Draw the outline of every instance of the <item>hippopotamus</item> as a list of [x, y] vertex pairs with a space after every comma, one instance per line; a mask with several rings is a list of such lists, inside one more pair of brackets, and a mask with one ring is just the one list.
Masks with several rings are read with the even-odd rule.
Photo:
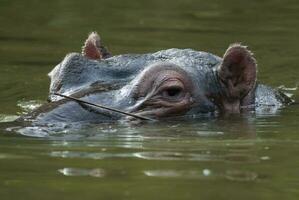
[[113, 56], [104, 45], [99, 35], [94, 31], [88, 37], [82, 49], [82, 53], [70, 53], [48, 74], [51, 80], [48, 102], [22, 118], [38, 124], [42, 124], [62, 122], [66, 123], [79, 122], [97, 123], [132, 118], [124, 115], [56, 95], [58, 93], [66, 96], [75, 97], [83, 101], [99, 104], [156, 120], [162, 120], [170, 117], [232, 114], [248, 112], [253, 112], [262, 106], [272, 106], [279, 108], [290, 102], [289, 98], [278, 90], [258, 83], [257, 78], [257, 63], [253, 53], [247, 47], [237, 43], [231, 44], [225, 52], [222, 58], [210, 53], [188, 49], [178, 49], [174, 48], [146, 54], [127, 54]]

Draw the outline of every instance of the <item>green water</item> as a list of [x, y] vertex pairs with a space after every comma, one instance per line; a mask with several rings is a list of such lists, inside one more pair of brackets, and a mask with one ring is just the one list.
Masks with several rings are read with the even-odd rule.
[[[275, 87], [283, 85], [288, 88], [294, 88], [298, 85], [299, 25], [299, 2], [295, 0], [228, 0], [224, 1], [216, 0], [154, 0], [150, 1], [140, 0], [81, 1], [61, 0], [44, 1], [30, 0], [23, 1], [11, 0], [0, 0], [0, 113], [0, 183], [0, 200], [35, 199], [113, 199], [117, 200], [162, 199], [298, 199], [299, 195], [299, 106], [290, 106], [276, 113], [244, 116], [235, 116], [223, 119], [200, 119], [139, 125], [117, 124], [103, 124], [72, 132], [57, 133], [46, 137], [36, 137], [24, 136], [15, 132], [17, 124], [9, 122], [19, 115], [44, 101], [48, 94], [49, 81], [46, 75], [68, 52], [79, 51], [88, 33], [95, 30], [100, 33], [105, 43], [114, 54], [152, 52], [173, 47], [182, 48], [190, 48], [211, 52], [221, 56], [230, 43], [239, 42], [248, 45], [255, 54], [259, 65], [259, 81]], [[298, 90], [293, 90], [294, 98], [298, 98]]]

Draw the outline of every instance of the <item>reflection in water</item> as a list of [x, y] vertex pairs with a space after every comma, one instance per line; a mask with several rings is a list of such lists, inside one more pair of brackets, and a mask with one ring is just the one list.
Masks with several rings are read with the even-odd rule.
[[205, 169], [201, 171], [189, 170], [191, 171], [181, 170], [146, 170], [142, 172], [147, 176], [152, 177], [170, 178], [174, 178], [193, 179], [200, 179], [205, 178], [209, 176], [211, 176], [211, 171], [207, 169]]
[[266, 161], [266, 160], [270, 160], [271, 158], [268, 156], [264, 156], [260, 157], [260, 159]]
[[[41, 105], [42, 105], [42, 101], [32, 100], [30, 101], [20, 101], [18, 102], [18, 106], [21, 107], [22, 110], [20, 114], [25, 114], [35, 109]], [[1, 114], [0, 112], [0, 123], [12, 122], [16, 120], [16, 119], [20, 117], [17, 115], [13, 115]]]
[[106, 151], [104, 152], [89, 152], [67, 151], [52, 151], [50, 154], [51, 157], [72, 158], [79, 158], [98, 159], [121, 158], [137, 158], [147, 160], [175, 161], [187, 161], [208, 162], [212, 162], [219, 161], [217, 162], [238, 163], [258, 163], [262, 160], [268, 160], [271, 159], [267, 156], [258, 157], [252, 154], [252, 150], [237, 154], [232, 154], [229, 149], [225, 151], [224, 150], [220, 151], [216, 151], [212, 149], [206, 152], [210, 152], [205, 154], [201, 153], [171, 152], [148, 152], [148, 151], [132, 153], [125, 153], [105, 152], [108, 150], [102, 147], [101, 151]]
[[223, 135], [224, 133], [220, 131], [216, 132], [204, 131], [197, 131], [197, 134], [200, 136], [214, 136], [212, 135], [216, 136], [219, 135]]
[[72, 168], [62, 168], [64, 169], [60, 169], [57, 171], [66, 176], [89, 176], [93, 177], [100, 178], [105, 176], [105, 172], [104, 170], [99, 168], [93, 169], [88, 169]]
[[21, 128], [18, 130], [16, 131], [18, 132], [22, 135], [32, 137], [39, 137], [43, 138], [48, 136], [48, 133], [47, 128], [40, 127], [36, 126], [37, 127], [29, 127]]
[[238, 181], [252, 181], [256, 180], [258, 176], [257, 173], [248, 171], [234, 170], [227, 170], [225, 174], [225, 178], [229, 179], [227, 180]]
[[93, 153], [87, 152], [74, 152], [66, 151], [58, 152], [60, 151], [55, 151], [50, 153], [50, 156], [54, 157], [69, 158], [82, 158], [97, 159], [114, 158], [126, 158], [133, 157], [132, 154], [124, 153], [118, 153], [120, 154], [114, 153], [99, 153], [91, 152]]
[[[223, 177], [229, 180], [234, 181], [252, 181], [256, 180], [258, 176], [257, 173], [253, 172], [237, 170], [228, 170], [223, 174], [214, 172], [214, 173], [209, 169], [204, 169], [202, 170], [148, 170], [144, 170], [143, 172], [146, 176], [151, 177], [169, 178], [198, 179], [208, 179], [206, 178], [213, 179]], [[105, 170], [98, 168], [93, 169], [71, 168], [62, 168], [57, 171], [66, 176], [88, 176], [100, 178], [101, 178], [107, 175], [106, 174]]]
[[8, 115], [0, 114], [0, 123], [11, 122], [17, 119], [19, 116], [15, 115]]
[[228, 170], [223, 173], [212, 172], [210, 169], [203, 169], [202, 171], [188, 170], [190, 171], [184, 170], [146, 170], [142, 172], [147, 176], [152, 177], [168, 178], [187, 179], [219, 179], [223, 177], [228, 180], [233, 181], [255, 181], [258, 177], [257, 173], [248, 171], [236, 170]]
[[26, 114], [36, 109], [41, 106], [44, 102], [39, 100], [32, 100], [28, 101], [20, 101], [16, 104], [22, 109], [22, 114]]
[[34, 158], [32, 156], [24, 155], [10, 154], [4, 153], [0, 153], [0, 160], [3, 159], [30, 159]]
[[246, 153], [242, 153], [236, 154], [237, 153], [228, 154], [224, 156], [224, 160], [227, 162], [244, 163], [258, 163], [260, 161], [258, 157], [255, 155], [250, 154], [245, 152]]
[[218, 161], [222, 159], [221, 156], [208, 154], [202, 154], [188, 153], [170, 152], [137, 152], [139, 153], [134, 153], [134, 157], [135, 156], [139, 158], [151, 160], [177, 160], [196, 161]]
[[211, 170], [207, 169], [203, 169], [202, 172], [204, 176], [210, 176], [211, 174]]
[[[46, 137], [52, 139], [65, 139], [69, 140], [82, 138], [97, 139], [101, 139], [113, 136], [116, 136], [122, 140], [126, 140], [129, 144], [132, 141], [141, 141], [147, 138], [155, 139], [153, 137], [178, 137], [181, 135], [195, 137], [214, 137], [216, 138], [227, 137], [227, 135], [234, 135], [238, 134], [242, 137], [254, 138], [256, 134], [256, 124], [262, 124], [262, 118], [256, 122], [256, 117], [250, 113], [243, 115], [235, 115], [224, 117], [217, 117], [205, 119], [191, 118], [185, 118], [158, 122], [152, 123], [137, 124], [132, 124], [128, 122], [122, 122], [97, 124], [69, 123], [62, 122], [53, 124], [49, 123], [45, 126], [27, 126], [16, 131], [23, 135], [34, 137]], [[264, 124], [268, 124], [267, 120]]]

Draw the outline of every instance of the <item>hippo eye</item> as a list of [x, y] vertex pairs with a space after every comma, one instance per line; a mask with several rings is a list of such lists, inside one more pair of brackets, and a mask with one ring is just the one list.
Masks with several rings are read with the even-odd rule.
[[176, 86], [172, 87], [166, 88], [162, 90], [162, 97], [169, 99], [177, 99], [181, 97], [182, 97], [183, 93], [183, 88]]

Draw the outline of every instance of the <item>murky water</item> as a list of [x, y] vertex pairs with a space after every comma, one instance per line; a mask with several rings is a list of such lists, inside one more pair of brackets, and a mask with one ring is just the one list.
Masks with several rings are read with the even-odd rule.
[[[275, 87], [296, 88], [299, 82], [298, 58], [299, 52], [299, 2], [295, 0], [254, 0], [248, 1], [226, 0], [186, 0], [172, 1], [168, 0], [96, 1], [86, 1], [56, 0], [44, 2], [32, 0], [25, 1], [1, 0], [0, 5], [0, 181], [0, 199], [7, 199], [184, 199], [299, 199], [299, 124], [299, 106], [291, 106], [273, 114], [261, 114], [242, 116], [234, 116], [223, 119], [209, 119], [177, 120], [152, 124], [130, 125], [121, 123], [94, 125], [79, 130], [40, 135], [35, 135], [35, 130], [20, 133], [16, 132], [18, 124], [11, 122], [18, 116], [41, 104], [47, 97], [49, 81], [46, 75], [68, 52], [79, 51], [85, 38], [90, 31], [97, 30], [102, 36], [105, 43], [114, 54], [151, 52], [174, 47], [202, 50], [222, 55], [229, 44], [235, 42], [243, 42], [255, 53], [259, 66], [259, 81]], [[293, 90], [294, 98], [298, 98], [298, 90]]]

